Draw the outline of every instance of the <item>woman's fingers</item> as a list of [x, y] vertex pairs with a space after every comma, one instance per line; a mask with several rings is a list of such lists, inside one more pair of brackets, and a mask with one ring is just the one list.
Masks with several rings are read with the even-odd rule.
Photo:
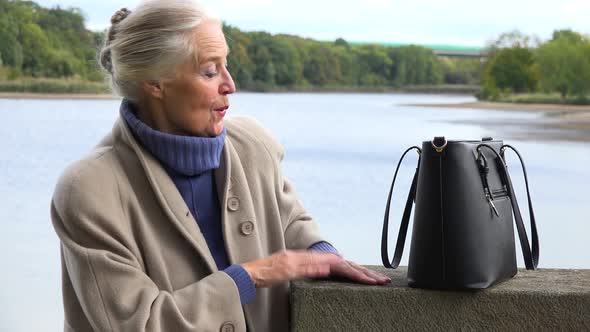
[[334, 254], [310, 251], [300, 251], [286, 250], [258, 260], [242, 264], [245, 270], [247, 271], [257, 287], [270, 287], [279, 283], [295, 279], [307, 277], [313, 278], [320, 277], [326, 277], [330, 275], [332, 267], [342, 263], [343, 259], [339, 256]]
[[334, 254], [309, 251], [300, 251], [295, 254], [296, 263], [298, 266], [298, 271], [299, 277], [308, 277], [312, 278], [319, 277], [326, 277], [330, 275], [331, 267], [344, 261], [342, 258]]
[[317, 278], [322, 277], [326, 277], [330, 275], [330, 265], [324, 265], [318, 264], [320, 265], [307, 265], [303, 267], [303, 271], [301, 274], [302, 277]]
[[352, 281], [370, 284], [376, 283], [376, 280], [366, 275], [361, 271], [357, 269], [347, 261], [344, 261], [333, 268], [332, 273], [333, 271], [333, 276], [343, 277], [351, 280]]
[[364, 273], [372, 278], [377, 280], [381, 283], [387, 283], [391, 282], [391, 279], [385, 275], [369, 269], [365, 267], [357, 265], [357, 264], [350, 262], [348, 262], [356, 268], [361, 270]]
[[314, 251], [295, 251], [294, 254], [298, 264], [304, 266], [309, 265], [313, 266], [318, 265], [331, 265], [340, 263], [344, 261], [340, 256], [330, 253], [326, 253]]
[[368, 269], [351, 262], [346, 261], [339, 256], [331, 253], [326, 253], [314, 251], [300, 251], [286, 250], [256, 261], [246, 263], [242, 264], [249, 273], [257, 287], [270, 287], [281, 282], [308, 277], [313, 278], [335, 276], [346, 278], [359, 283], [374, 285], [379, 284], [385, 284], [391, 281], [387, 276]]
[[351, 262], [345, 261], [344, 263], [340, 264], [337, 268], [333, 270], [334, 274], [335, 275], [349, 279], [356, 282], [367, 284], [384, 284], [390, 282], [389, 278], [383, 275], [377, 273], [361, 266], [355, 264]]
[[365, 272], [352, 265], [347, 262], [347, 264], [349, 267], [351, 279], [358, 282], [369, 284], [377, 284], [378, 280], [365, 273]]

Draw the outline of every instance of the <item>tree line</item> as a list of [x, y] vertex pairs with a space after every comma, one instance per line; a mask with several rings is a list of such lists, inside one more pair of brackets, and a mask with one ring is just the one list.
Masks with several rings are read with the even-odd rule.
[[[400, 87], [409, 85], [440, 84], [445, 82], [445, 70], [457, 72], [455, 63], [451, 62], [442, 63], [430, 49], [418, 46], [387, 47], [378, 45], [352, 45], [341, 38], [331, 42], [318, 41], [290, 35], [272, 35], [266, 32], [243, 32], [232, 26], [224, 25], [224, 31], [230, 50], [228, 65], [239, 87], [256, 89], [270, 85], [283, 87], [328, 86], [336, 87], [341, 86], [379, 86]], [[474, 79], [460, 73], [454, 73], [448, 77], [464, 84], [473, 83]]]
[[587, 97], [590, 92], [590, 38], [572, 30], [567, 29], [554, 31], [551, 39], [543, 43], [530, 37], [515, 31], [503, 34], [489, 46], [489, 58], [484, 69], [482, 84], [482, 88], [479, 94], [480, 98], [493, 100], [501, 98], [505, 94], [542, 92], [549, 93], [558, 93], [563, 101], [571, 97], [580, 101], [587, 101]]
[[[227, 24], [222, 24], [230, 50], [228, 65], [239, 89], [256, 90], [323, 88], [401, 88], [410, 86], [450, 84], [473, 85], [481, 84], [480, 98], [495, 100], [506, 94], [534, 92], [557, 92], [565, 99], [571, 96], [584, 99], [590, 91], [590, 38], [572, 30], [556, 30], [549, 41], [542, 43], [518, 32], [505, 33], [488, 45], [486, 61], [437, 57], [431, 49], [415, 45], [393, 47], [374, 44], [354, 44], [340, 38], [333, 41], [321, 41], [284, 34], [273, 35], [266, 32], [246, 32]], [[0, 81], [22, 78], [61, 78], [100, 82], [104, 80], [97, 61], [97, 52], [106, 33], [87, 30], [80, 9], [44, 8], [32, 1], [0, 0]]]
[[[231, 51], [228, 61], [231, 71], [238, 86], [244, 89], [258, 89], [316, 87], [397, 87], [426, 84], [433, 85], [444, 83], [478, 84], [479, 63], [437, 58], [430, 49], [418, 46], [387, 47], [378, 45], [352, 45], [340, 38], [331, 43], [287, 35], [274, 35], [264, 32], [245, 32], [224, 23], [223, 27]], [[23, 77], [44, 78], [74, 78], [92, 81], [103, 80], [97, 62], [97, 51], [104, 37], [104, 32], [93, 32], [85, 28], [83, 15], [79, 9], [44, 8], [32, 1], [0, 0], [0, 79], [11, 79]]]
[[103, 34], [90, 31], [85, 28], [84, 19], [80, 10], [76, 9], [44, 8], [31, 1], [0, 0], [0, 65], [1, 73], [8, 78], [16, 78], [21, 76], [34, 77], [75, 77], [91, 80], [101, 80], [101, 75], [97, 68], [96, 53], [97, 47], [100, 43]]

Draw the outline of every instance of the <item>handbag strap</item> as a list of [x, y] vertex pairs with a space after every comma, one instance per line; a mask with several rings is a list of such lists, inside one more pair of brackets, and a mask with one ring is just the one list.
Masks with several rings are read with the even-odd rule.
[[[525, 265], [527, 269], [532, 270], [538, 267], [539, 253], [539, 242], [536, 224], [529, 188], [527, 174], [523, 159], [518, 151], [510, 145], [505, 144], [501, 148], [501, 156], [504, 157], [504, 150], [508, 148], [514, 151], [518, 157], [520, 161], [525, 181], [531, 228], [531, 249], [529, 249], [529, 245], [520, 210], [516, 199], [514, 190], [508, 172], [506, 163], [504, 159], [502, 159], [511, 201], [514, 212], [521, 245], [525, 258]], [[525, 246], [529, 251], [529, 257], [527, 258], [524, 252]]]
[[381, 249], [381, 253], [383, 265], [387, 268], [391, 268], [395, 269], [399, 266], [403, 252], [411, 212], [415, 197], [417, 184], [417, 179], [419, 171], [420, 156], [418, 160], [418, 165], [414, 174], [410, 190], [408, 194], [400, 228], [398, 235], [393, 261], [389, 262], [388, 249], [388, 230], [390, 206], [395, 182], [401, 163], [408, 152], [415, 149], [421, 156], [421, 149], [416, 146], [412, 146], [403, 153], [397, 165], [389, 193], [386, 206], [382, 234]]
[[[538, 266], [539, 248], [538, 237], [535, 219], [532, 206], [528, 184], [528, 179], [524, 163], [520, 154], [516, 149], [509, 145], [504, 145], [500, 148], [502, 155], [501, 155], [488, 144], [480, 144], [477, 148], [478, 152], [481, 147], [485, 147], [492, 151], [497, 156], [496, 160], [498, 164], [498, 168], [501, 170], [500, 174], [507, 187], [509, 197], [512, 205], [512, 209], [514, 213], [514, 218], [523, 254], [526, 269], [533, 270]], [[518, 203], [517, 202], [515, 192], [507, 168], [504, 158], [502, 157], [504, 149], [509, 148], [516, 153], [520, 160], [524, 175], [528, 200], [530, 221], [532, 236], [532, 251], [529, 243], [528, 238]]]

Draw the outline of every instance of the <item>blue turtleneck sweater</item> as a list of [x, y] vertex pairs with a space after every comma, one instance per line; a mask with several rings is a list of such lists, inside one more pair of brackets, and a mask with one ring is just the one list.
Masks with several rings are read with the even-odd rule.
[[[226, 135], [225, 127], [221, 134], [215, 137], [202, 137], [173, 135], [152, 129], [137, 118], [135, 114], [134, 105], [127, 100], [123, 100], [121, 107], [121, 114], [138, 141], [159, 160], [173, 181], [197, 222], [218, 268], [229, 275], [235, 282], [239, 291], [242, 304], [250, 303], [255, 297], [256, 290], [253, 282], [249, 275], [241, 265], [237, 264], [230, 265], [225, 247], [221, 225], [221, 211], [213, 173], [219, 166]], [[313, 245], [310, 249], [328, 252], [338, 253], [328, 242], [320, 242]]]

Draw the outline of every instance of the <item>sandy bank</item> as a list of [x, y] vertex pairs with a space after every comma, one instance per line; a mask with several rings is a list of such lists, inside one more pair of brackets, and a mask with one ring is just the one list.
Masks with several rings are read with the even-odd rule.
[[549, 113], [549, 115], [565, 115], [570, 116], [576, 114], [576, 118], [582, 116], [582, 114], [590, 116], [590, 105], [569, 105], [547, 104], [532, 104], [510, 103], [488, 102], [483, 102], [477, 101], [475, 102], [471, 102], [451, 104], [447, 103], [431, 104], [410, 104], [406, 106], [434, 107], [439, 108], [472, 109], [479, 109], [490, 110], [536, 112]]
[[538, 112], [539, 116], [536, 120], [523, 122], [512, 119], [500, 120], [502, 119], [486, 120], [472, 120], [456, 121], [454, 122], [470, 123], [492, 128], [509, 137], [526, 140], [549, 140], [585, 142], [590, 142], [590, 105], [527, 104], [513, 103], [478, 102], [465, 102], [467, 103], [447, 104], [417, 104], [405, 105], [418, 107], [437, 108], [471, 109], [497, 111], [524, 112]]

